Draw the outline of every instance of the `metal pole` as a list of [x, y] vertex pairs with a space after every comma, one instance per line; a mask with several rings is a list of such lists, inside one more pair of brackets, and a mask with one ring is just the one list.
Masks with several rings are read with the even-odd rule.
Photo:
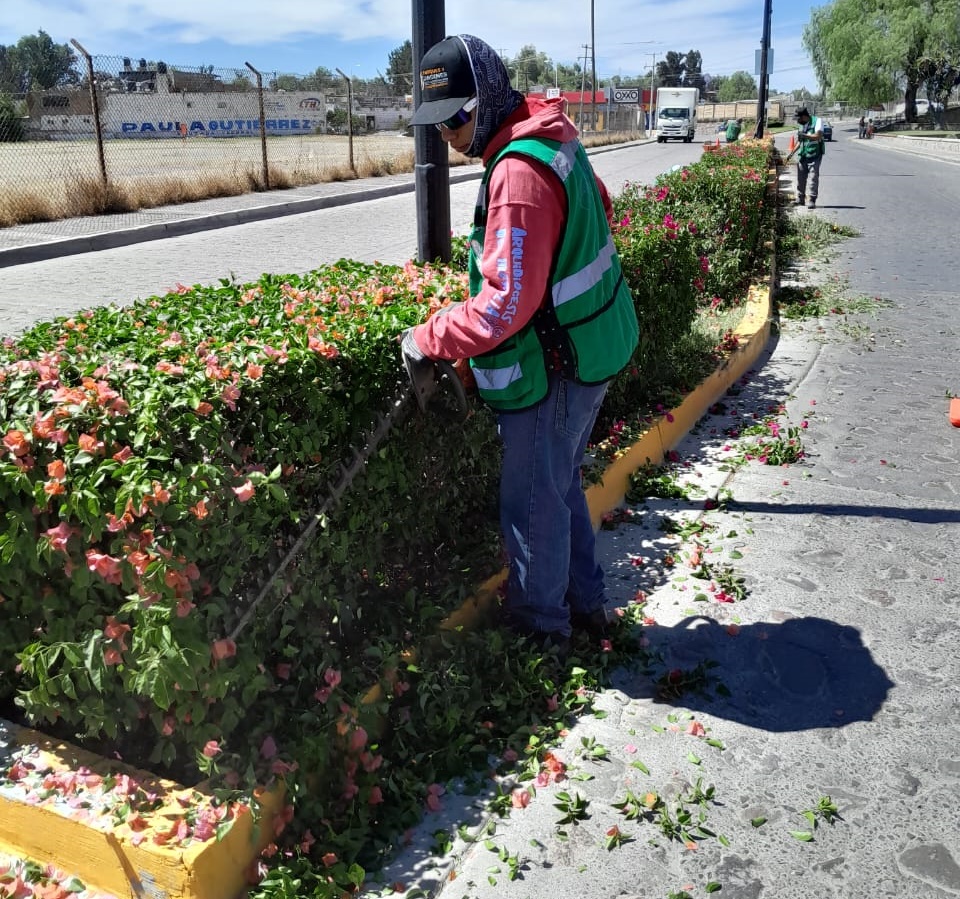
[[591, 56], [592, 78], [592, 101], [591, 105], [592, 113], [591, 119], [593, 132], [597, 130], [597, 112], [596, 108], [597, 90], [596, 62], [595, 49], [595, 27], [594, 22], [595, 18], [594, 11], [595, 5], [594, 0], [591, 0]]
[[89, 88], [91, 99], [101, 179], [105, 188], [108, 183], [106, 166], [98, 96], [95, 81], [92, 57], [79, 43], [76, 39], [71, 39], [71, 43], [75, 46], [86, 59], [88, 70]]
[[656, 123], [654, 112], [655, 108], [655, 79], [656, 53], [652, 54], [651, 81], [649, 108], [649, 132], [655, 131]]
[[349, 165], [351, 172], [356, 173], [354, 162], [353, 144], [352, 99], [352, 86], [351, 79], [342, 71], [338, 68], [334, 69], [343, 77], [347, 84], [347, 120]]
[[766, 121], [766, 109], [768, 90], [768, 59], [770, 44], [770, 38], [772, 11], [772, 0], [765, 0], [764, 9], [764, 18], [761, 44], [760, 81], [758, 94], [757, 121], [754, 138], [763, 138]]
[[264, 190], [270, 190], [270, 182], [265, 129], [265, 115], [263, 93], [262, 75], [248, 62], [244, 64], [255, 74], [257, 85], [258, 99], [259, 124], [261, 143], [261, 149]]
[[584, 60], [584, 64], [581, 70], [581, 85], [579, 109], [578, 122], [580, 138], [582, 138], [584, 129], [583, 126], [584, 94], [585, 90], [585, 73], [587, 57], [586, 55], [587, 45], [582, 45], [585, 51], [583, 59]]
[[[448, 262], [451, 256], [449, 164], [447, 150], [438, 130], [432, 127], [416, 127], [414, 131], [415, 147], [415, 180], [417, 219], [418, 256], [421, 262], [438, 260]], [[414, 78], [413, 91], [415, 108], [421, 103], [420, 63], [427, 50], [445, 37], [444, 0], [412, 0], [413, 18], [412, 53]]]

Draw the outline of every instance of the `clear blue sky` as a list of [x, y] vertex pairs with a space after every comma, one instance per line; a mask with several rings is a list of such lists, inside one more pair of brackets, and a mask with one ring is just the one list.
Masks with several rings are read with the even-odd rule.
[[[307, 75], [320, 66], [368, 79], [387, 69], [389, 53], [412, 36], [412, 0], [139, 0], [0, 0], [0, 44], [12, 44], [25, 35], [44, 30], [59, 44], [75, 38], [92, 54], [166, 61], [171, 65], [244, 68], [245, 61], [264, 72]], [[752, 74], [762, 32], [763, 0], [499, 0], [446, 0], [445, 11], [446, 33], [474, 33], [509, 57], [531, 44], [557, 62], [570, 65], [585, 55], [583, 44], [591, 44], [591, 11], [599, 82], [614, 75], [631, 76], [648, 70], [654, 54], [694, 49], [702, 53], [704, 73], [727, 75], [740, 69]], [[773, 90], [818, 89], [808, 58], [800, 43], [813, 4], [806, 0], [774, 0], [772, 27], [774, 62], [770, 85]]]

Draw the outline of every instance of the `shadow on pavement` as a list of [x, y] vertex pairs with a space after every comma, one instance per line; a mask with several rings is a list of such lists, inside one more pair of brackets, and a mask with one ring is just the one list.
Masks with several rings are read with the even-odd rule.
[[657, 625], [643, 629], [649, 651], [662, 660], [663, 676], [620, 674], [615, 685], [630, 696], [650, 698], [771, 732], [783, 732], [842, 727], [855, 721], [872, 721], [894, 685], [863, 643], [858, 629], [818, 617], [791, 618], [779, 623], [765, 622], [751, 625], [725, 626], [703, 615], [685, 618], [673, 627]]
[[728, 511], [746, 513], [817, 515], [851, 517], [884, 518], [902, 520], [925, 524], [960, 523], [960, 510], [939, 508], [916, 508], [866, 505], [805, 503], [774, 503], [743, 501], [733, 501], [727, 504]]

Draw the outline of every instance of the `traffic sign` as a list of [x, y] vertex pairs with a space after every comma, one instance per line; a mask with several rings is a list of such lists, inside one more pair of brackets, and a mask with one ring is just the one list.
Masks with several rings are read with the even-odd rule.
[[614, 88], [612, 92], [612, 98], [614, 103], [626, 103], [639, 104], [640, 100], [640, 88]]

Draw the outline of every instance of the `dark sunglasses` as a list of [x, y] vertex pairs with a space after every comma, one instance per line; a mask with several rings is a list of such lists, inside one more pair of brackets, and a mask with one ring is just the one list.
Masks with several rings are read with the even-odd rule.
[[469, 122], [471, 117], [471, 113], [478, 105], [477, 97], [473, 97], [459, 110], [451, 117], [435, 125], [438, 130], [445, 128], [449, 130], [456, 130]]

